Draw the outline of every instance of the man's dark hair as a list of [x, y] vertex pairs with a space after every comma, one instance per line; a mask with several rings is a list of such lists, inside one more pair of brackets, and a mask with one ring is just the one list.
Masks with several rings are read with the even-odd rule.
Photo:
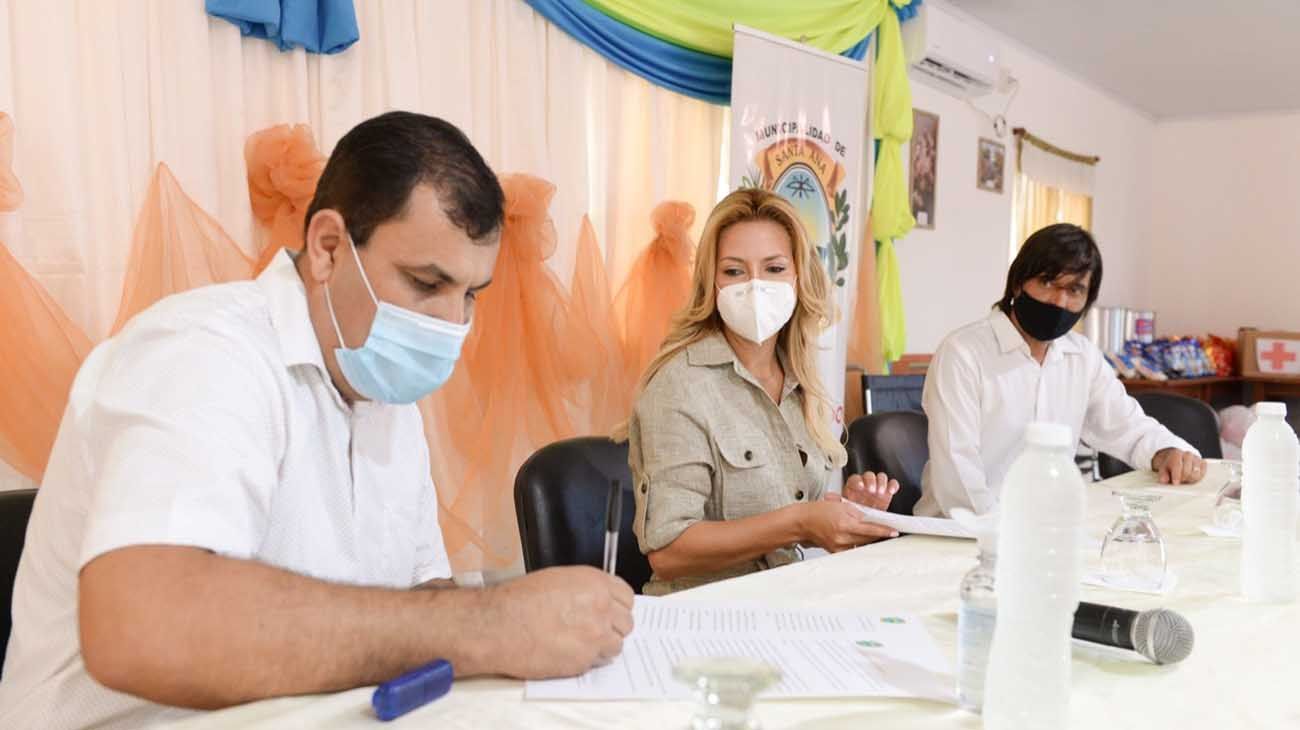
[[316, 211], [331, 208], [341, 214], [356, 246], [363, 246], [377, 225], [405, 214], [413, 187], [422, 183], [433, 187], [449, 220], [477, 243], [499, 229], [503, 220], [504, 196], [496, 176], [460, 129], [441, 119], [409, 112], [394, 111], [366, 120], [346, 133], [338, 142], [326, 164], [306, 215], [304, 233]]
[[1084, 312], [1088, 311], [1098, 297], [1103, 271], [1101, 254], [1092, 236], [1085, 230], [1075, 224], [1061, 223], [1047, 226], [1035, 232], [1027, 239], [1009, 268], [1004, 295], [994, 306], [1009, 315], [1012, 310], [1012, 300], [1026, 282], [1038, 278], [1051, 281], [1064, 274], [1075, 275], [1092, 273]]

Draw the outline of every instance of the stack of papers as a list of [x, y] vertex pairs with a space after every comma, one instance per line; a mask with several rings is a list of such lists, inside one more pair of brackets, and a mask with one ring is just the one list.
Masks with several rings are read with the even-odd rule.
[[634, 611], [635, 630], [625, 639], [622, 654], [610, 664], [573, 678], [527, 682], [525, 696], [528, 700], [614, 700], [689, 699], [691, 689], [672, 677], [673, 667], [687, 657], [742, 657], [763, 660], [781, 671], [782, 680], [760, 696], [769, 698], [903, 697], [953, 701], [954, 683], [950, 667], [917, 617], [906, 614], [866, 614], [844, 611], [816, 611], [773, 608], [741, 602], [705, 602], [637, 596]]
[[893, 528], [901, 533], [975, 539], [975, 534], [965, 526], [953, 519], [908, 516], [896, 514], [867, 507], [851, 502], [862, 513], [868, 521]]

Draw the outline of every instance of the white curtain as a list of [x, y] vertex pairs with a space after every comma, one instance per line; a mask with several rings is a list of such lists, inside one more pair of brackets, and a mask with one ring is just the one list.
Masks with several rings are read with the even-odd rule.
[[[664, 199], [685, 200], [696, 207], [695, 236], [717, 194], [726, 109], [668, 92], [618, 68], [548, 24], [521, 0], [357, 0], [361, 41], [334, 57], [279, 51], [267, 41], [241, 38], [235, 26], [206, 16], [201, 0], [0, 0], [0, 108], [16, 122], [15, 171], [27, 194], [21, 209], [0, 219], [0, 240], [95, 341], [106, 335], [117, 310], [135, 216], [155, 166], [166, 161], [187, 193], [252, 254], [259, 243], [249, 207], [243, 152], [246, 135], [278, 123], [308, 123], [325, 155], [355, 123], [392, 108], [438, 115], [462, 127], [498, 172], [529, 172], [559, 186], [552, 210], [561, 243], [551, 264], [566, 282], [570, 274], [581, 215], [590, 214], [616, 289], [639, 249], [651, 239], [650, 210]], [[21, 485], [1, 463], [0, 488]]]
[[1037, 183], [1080, 195], [1091, 197], [1094, 191], [1095, 165], [1070, 159], [1042, 149], [1026, 139], [1020, 146], [1019, 159], [1020, 173]]

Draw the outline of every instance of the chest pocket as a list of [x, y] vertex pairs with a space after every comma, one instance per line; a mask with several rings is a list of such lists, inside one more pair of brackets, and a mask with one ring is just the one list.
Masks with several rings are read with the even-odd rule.
[[737, 519], [767, 512], [783, 505], [775, 457], [767, 440], [758, 434], [733, 433], [713, 436], [720, 457], [718, 471], [715, 475], [714, 508], [722, 519]]
[[741, 435], [715, 436], [715, 441], [721, 458], [724, 471], [739, 472], [766, 466], [769, 458], [768, 452], [769, 448], [765, 440], [758, 436], [746, 437]]

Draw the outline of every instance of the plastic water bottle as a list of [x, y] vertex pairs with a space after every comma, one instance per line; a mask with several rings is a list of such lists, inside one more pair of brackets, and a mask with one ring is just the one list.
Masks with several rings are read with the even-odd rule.
[[996, 533], [992, 533], [992, 544], [986, 544], [984, 536], [979, 534], [980, 545], [979, 562], [963, 578], [959, 590], [957, 680], [957, 695], [960, 706], [968, 711], [980, 712], [983, 705], [985, 680], [996, 619], [997, 599], [995, 589]]
[[1244, 520], [1242, 543], [1241, 582], [1243, 596], [1249, 601], [1282, 603], [1294, 601], [1297, 593], [1296, 556], [1297, 484], [1300, 478], [1297, 462], [1300, 450], [1295, 433], [1285, 420], [1286, 408], [1283, 403], [1261, 402], [1255, 405], [1256, 422], [1249, 428], [1243, 443], [1242, 504]]
[[987, 730], [1057, 730], [1068, 727], [1070, 686], [1072, 617], [1077, 607], [1082, 568], [1081, 543], [1085, 484], [1072, 458], [1074, 442], [1069, 428], [1060, 424], [1031, 423], [1026, 432], [1026, 448], [1010, 468], [1001, 492], [996, 584], [997, 588], [997, 617], [986, 680], [983, 715]]

